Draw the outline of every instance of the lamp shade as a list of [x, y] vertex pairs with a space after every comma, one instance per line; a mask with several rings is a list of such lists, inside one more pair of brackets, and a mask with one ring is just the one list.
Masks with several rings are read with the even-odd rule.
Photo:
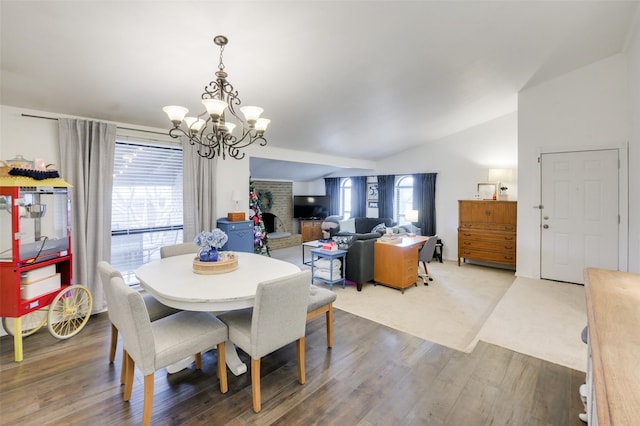
[[220, 117], [228, 105], [226, 102], [216, 99], [202, 99], [202, 103], [206, 108], [208, 113], [213, 117]]
[[509, 183], [513, 182], [513, 169], [489, 169], [488, 178], [489, 182], [496, 182]]
[[409, 210], [405, 212], [405, 217], [408, 222], [417, 222], [418, 220], [418, 216], [419, 212], [416, 210]]
[[241, 191], [237, 190], [234, 190], [233, 189], [231, 199], [232, 197], [232, 201], [237, 202], [241, 201], [243, 198], [243, 194]]
[[259, 117], [263, 111], [263, 109], [259, 107], [253, 106], [247, 106], [240, 108], [240, 109], [243, 114], [248, 122], [255, 122]]
[[189, 130], [193, 132], [199, 132], [206, 123], [204, 120], [193, 117], [185, 117], [184, 120]]
[[264, 118], [260, 118], [256, 121], [255, 128], [256, 130], [262, 132], [266, 131], [266, 129], [269, 124], [271, 120]]
[[185, 116], [189, 111], [187, 108], [179, 106], [163, 106], [163, 111], [168, 115], [169, 119], [173, 122], [179, 122], [179, 123], [183, 121]]

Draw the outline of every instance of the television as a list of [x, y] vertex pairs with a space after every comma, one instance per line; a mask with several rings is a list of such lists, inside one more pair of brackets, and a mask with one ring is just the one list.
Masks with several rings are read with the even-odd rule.
[[329, 214], [330, 201], [328, 196], [323, 196], [308, 195], [304, 196], [294, 196], [294, 218], [318, 218], [322, 219], [326, 218]]

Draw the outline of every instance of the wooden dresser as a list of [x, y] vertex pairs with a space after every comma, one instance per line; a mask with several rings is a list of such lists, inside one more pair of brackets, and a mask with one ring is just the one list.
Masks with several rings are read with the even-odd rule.
[[458, 266], [460, 266], [460, 259], [470, 259], [487, 262], [515, 266], [516, 262], [517, 201], [469, 200], [459, 200], [458, 254]]

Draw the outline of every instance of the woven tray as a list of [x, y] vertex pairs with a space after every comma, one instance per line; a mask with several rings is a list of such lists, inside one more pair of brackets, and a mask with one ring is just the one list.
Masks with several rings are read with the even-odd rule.
[[202, 262], [197, 259], [199, 258], [194, 258], [193, 263], [193, 272], [197, 274], [211, 275], [212, 274], [221, 274], [231, 272], [238, 268], [238, 260], [237, 256], [232, 256], [231, 259], [214, 262]]

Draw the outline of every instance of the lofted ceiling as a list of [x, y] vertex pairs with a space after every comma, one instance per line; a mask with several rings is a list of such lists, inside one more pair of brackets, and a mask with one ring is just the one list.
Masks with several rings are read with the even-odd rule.
[[[161, 107], [175, 103], [200, 113], [199, 96], [217, 68], [218, 52], [212, 37], [222, 33], [230, 39], [223, 56], [228, 74], [244, 105], [261, 105], [272, 122], [267, 133], [269, 146], [374, 161], [406, 149], [435, 140], [515, 111], [518, 91], [622, 51], [639, 1], [252, 1], [1, 1], [1, 103], [7, 105], [151, 127], [168, 129], [170, 124]], [[281, 164], [254, 162], [263, 166], [260, 178], [302, 180]], [[332, 172], [323, 167], [310, 174], [316, 177]], [[308, 178], [313, 167], [301, 167]]]

